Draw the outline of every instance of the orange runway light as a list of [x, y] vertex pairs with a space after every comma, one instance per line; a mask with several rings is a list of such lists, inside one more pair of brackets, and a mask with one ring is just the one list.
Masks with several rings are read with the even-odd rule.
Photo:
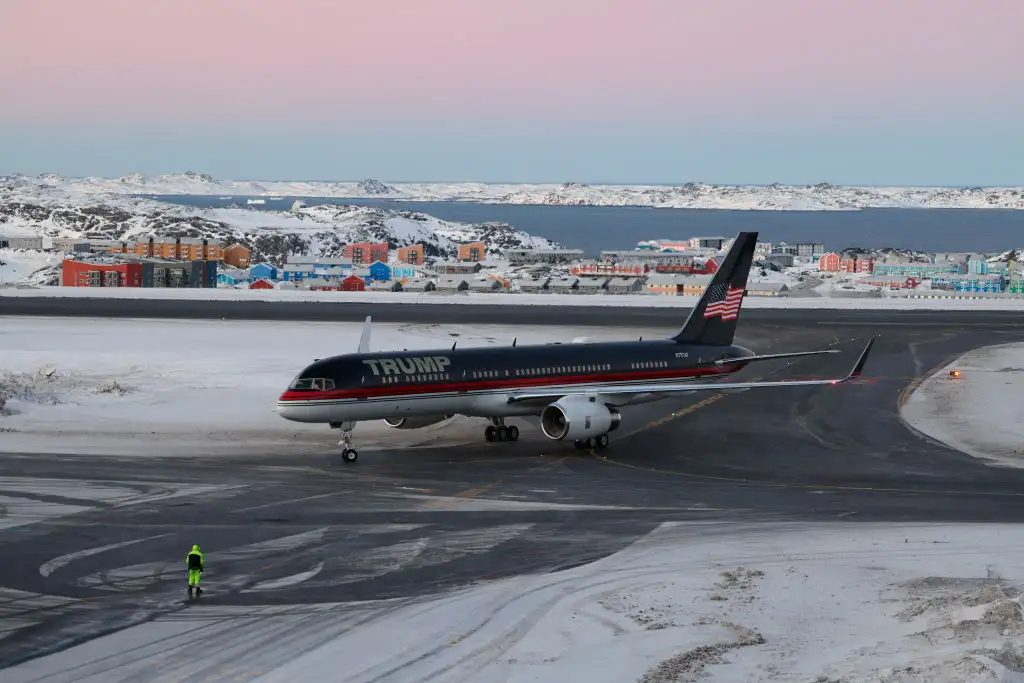
[[949, 374], [951, 378], [959, 378], [961, 374], [959, 370], [951, 370]]

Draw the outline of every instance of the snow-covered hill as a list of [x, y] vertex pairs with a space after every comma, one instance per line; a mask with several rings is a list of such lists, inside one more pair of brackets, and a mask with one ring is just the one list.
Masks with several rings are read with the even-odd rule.
[[427, 257], [448, 258], [456, 255], [458, 242], [482, 240], [494, 256], [500, 256], [504, 249], [520, 247], [552, 248], [560, 244], [519, 231], [504, 223], [465, 224], [446, 222], [422, 213], [342, 205], [301, 206], [291, 211], [268, 211], [238, 208], [200, 209], [129, 196], [70, 188], [55, 182], [44, 184], [9, 178], [0, 182], [0, 233], [12, 236], [76, 237], [125, 240], [144, 235], [218, 238], [224, 243], [240, 242], [250, 248], [254, 262], [265, 259], [280, 264], [288, 253], [338, 256], [345, 244], [362, 241], [387, 242], [394, 248], [419, 243], [424, 245]]
[[809, 186], [790, 186], [778, 184], [763, 186], [737, 186], [688, 183], [680, 186], [555, 184], [427, 183], [385, 183], [372, 179], [355, 182], [326, 182], [218, 180], [209, 175], [190, 172], [149, 177], [133, 174], [117, 178], [65, 178], [51, 174], [32, 177], [19, 175], [0, 178], [0, 184], [31, 186], [46, 185], [74, 193], [155, 194], [178, 194], [232, 196], [281, 196], [375, 198], [416, 201], [457, 201], [511, 204], [581, 205], [754, 210], [855, 210], [865, 208], [986, 208], [1024, 209], [1024, 187], [971, 188], [842, 187], [825, 183]]

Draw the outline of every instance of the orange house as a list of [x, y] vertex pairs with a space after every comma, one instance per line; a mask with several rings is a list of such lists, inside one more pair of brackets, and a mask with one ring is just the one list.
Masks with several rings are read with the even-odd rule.
[[412, 265], [423, 265], [424, 261], [424, 248], [422, 244], [418, 244], [400, 248], [397, 251], [397, 262]]
[[486, 256], [486, 245], [482, 242], [474, 242], [460, 245], [458, 251], [458, 261], [479, 262], [484, 260]]
[[250, 262], [250, 253], [248, 248], [238, 243], [235, 243], [222, 250], [222, 258], [224, 263], [241, 269], [249, 268]]

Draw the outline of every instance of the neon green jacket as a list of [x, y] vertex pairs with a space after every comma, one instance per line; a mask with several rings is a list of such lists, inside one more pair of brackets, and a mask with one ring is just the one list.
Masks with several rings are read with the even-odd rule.
[[192, 549], [186, 556], [186, 566], [191, 569], [193, 568], [193, 563], [190, 558], [193, 556], [198, 556], [199, 571], [204, 570], [204, 557], [198, 544], [192, 545]]

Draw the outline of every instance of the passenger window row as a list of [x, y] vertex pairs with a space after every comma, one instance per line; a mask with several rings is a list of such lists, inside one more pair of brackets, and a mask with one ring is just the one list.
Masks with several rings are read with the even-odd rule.
[[598, 372], [611, 370], [611, 364], [598, 364], [594, 365], [579, 365], [537, 368], [530, 368], [516, 369], [515, 376], [546, 376], [556, 374], [574, 374]]
[[387, 384], [406, 383], [410, 382], [415, 383], [432, 382], [445, 380], [449, 380], [449, 373], [429, 373], [431, 374], [413, 375], [388, 375], [382, 376], [382, 382]]
[[654, 368], [669, 367], [668, 361], [647, 361], [645, 362], [637, 362], [631, 363], [631, 369], [649, 369]]

